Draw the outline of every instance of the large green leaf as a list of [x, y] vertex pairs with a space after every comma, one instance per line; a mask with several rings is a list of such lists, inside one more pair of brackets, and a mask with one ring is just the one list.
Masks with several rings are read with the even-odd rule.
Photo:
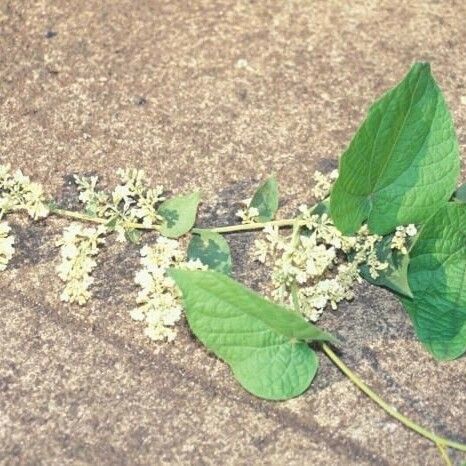
[[278, 183], [274, 177], [270, 177], [257, 189], [250, 203], [250, 207], [258, 208], [259, 214], [257, 218], [257, 222], [266, 222], [272, 220], [274, 217], [278, 208]]
[[370, 108], [369, 114], [340, 160], [339, 176], [331, 192], [331, 215], [337, 227], [345, 234], [353, 234], [366, 219], [371, 231], [383, 235], [393, 231], [397, 225], [420, 224], [427, 220], [431, 214], [450, 198], [454, 190], [459, 172], [459, 159], [458, 144], [451, 117], [441, 92], [431, 74], [429, 64], [417, 62], [400, 84], [386, 94]]
[[245, 389], [257, 396], [268, 399], [287, 399], [298, 395], [305, 391], [314, 377], [318, 366], [318, 359], [313, 350], [308, 346], [308, 342], [332, 340], [331, 335], [308, 323], [298, 314], [270, 302], [223, 274], [218, 272], [202, 271], [171, 270], [170, 274], [182, 291], [187, 319], [193, 332], [205, 346], [230, 365], [235, 376]]
[[178, 238], [191, 230], [194, 225], [198, 207], [200, 200], [200, 195], [197, 191], [191, 194], [178, 196], [165, 201], [158, 207], [158, 212], [163, 219], [160, 229], [161, 234], [170, 238]]
[[188, 259], [194, 260], [198, 259], [211, 270], [219, 271], [230, 276], [232, 269], [232, 261], [230, 249], [228, 243], [223, 236], [217, 233], [208, 231], [202, 231], [198, 234], [194, 234], [192, 237], [188, 247], [187, 253]]
[[466, 352], [466, 204], [456, 203], [448, 203], [431, 217], [422, 229], [410, 253], [411, 257], [408, 272], [409, 285], [414, 296], [412, 300], [405, 297], [402, 301], [412, 319], [418, 337], [437, 359], [453, 359]]

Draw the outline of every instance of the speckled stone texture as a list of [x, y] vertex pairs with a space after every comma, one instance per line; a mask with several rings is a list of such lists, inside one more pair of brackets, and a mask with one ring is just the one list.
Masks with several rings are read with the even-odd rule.
[[[147, 1], [4, 1], [0, 2], [0, 159], [29, 173], [65, 206], [76, 206], [77, 193], [70, 180], [73, 173], [101, 175], [104, 186], [114, 184], [116, 167], [135, 166], [146, 169], [155, 181], [178, 193], [201, 188], [204, 201], [198, 222], [207, 225], [231, 223], [239, 204], [262, 177], [276, 172], [281, 187], [282, 215], [292, 213], [300, 202], [312, 202], [310, 186], [313, 170], [332, 170], [373, 99], [400, 80], [414, 60], [429, 60], [454, 115], [463, 153], [466, 143], [466, 5], [464, 1], [352, 1]], [[57, 299], [61, 286], [53, 272], [59, 255], [54, 243], [66, 222], [55, 217], [32, 225], [21, 215], [10, 218], [17, 240], [17, 253], [8, 270], [0, 275], [0, 463], [8, 465], [145, 465], [160, 464], [251, 465], [442, 465], [435, 447], [393, 421], [363, 396], [323, 357], [317, 381], [301, 398], [279, 404], [254, 399], [236, 384], [225, 365], [208, 354], [190, 334], [184, 323], [174, 345], [155, 345], [143, 336], [141, 326], [128, 317], [137, 293], [132, 278], [138, 263], [138, 248], [109, 241], [96, 274], [95, 299], [86, 307], [65, 305]], [[342, 338], [341, 353], [344, 360], [399, 410], [441, 433], [466, 442], [466, 359], [437, 364], [421, 347], [400, 304], [385, 291], [361, 285], [359, 299], [334, 313], [328, 312], [321, 323]], [[267, 275], [247, 257], [255, 234], [230, 236], [238, 279], [260, 289]], [[457, 465], [466, 458], [451, 454]]]

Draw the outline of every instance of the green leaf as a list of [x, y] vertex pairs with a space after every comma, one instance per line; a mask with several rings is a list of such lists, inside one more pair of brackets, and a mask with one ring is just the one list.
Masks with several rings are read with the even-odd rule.
[[383, 235], [393, 231], [397, 225], [422, 224], [452, 196], [459, 173], [459, 155], [458, 144], [450, 113], [440, 90], [431, 74], [429, 63], [416, 63], [400, 84], [386, 94], [370, 108], [367, 118], [357, 132], [340, 161], [339, 174], [331, 193], [331, 215], [337, 227], [345, 234], [354, 234], [365, 220], [371, 231]]
[[454, 200], [460, 202], [466, 202], [466, 183], [464, 183], [455, 191], [454, 196]]
[[379, 261], [388, 263], [388, 268], [384, 270], [379, 271], [379, 276], [374, 279], [370, 274], [369, 268], [365, 263], [360, 269], [360, 274], [365, 280], [374, 285], [384, 287], [401, 295], [412, 298], [413, 296], [408, 283], [408, 276], [409, 254], [402, 254], [398, 251], [392, 250], [390, 246], [392, 241], [393, 235], [388, 235], [376, 246], [376, 251]]
[[221, 234], [207, 231], [193, 235], [189, 244], [187, 252], [188, 259], [193, 260], [199, 259], [204, 265], [208, 266], [208, 268], [225, 274], [230, 276], [232, 269], [232, 261], [230, 249], [228, 243]]
[[437, 359], [446, 360], [457, 358], [466, 351], [466, 204], [456, 203], [448, 203], [433, 215], [422, 229], [410, 253], [411, 258], [408, 273], [409, 284], [413, 294], [413, 299], [404, 298], [402, 301], [413, 322], [418, 338]]
[[163, 202], [158, 209], [158, 213], [162, 216], [163, 220], [160, 230], [161, 234], [170, 238], [177, 238], [187, 233], [194, 225], [197, 213], [197, 209], [200, 201], [200, 195], [198, 191], [191, 194], [174, 197]]
[[317, 356], [307, 343], [311, 341], [334, 341], [333, 336], [308, 323], [298, 314], [270, 302], [223, 274], [210, 271], [190, 271], [171, 269], [170, 274], [182, 291], [187, 319], [193, 332], [205, 346], [230, 365], [236, 378], [246, 390], [259, 397], [276, 400], [294, 397], [305, 391], [316, 374], [318, 363]]
[[106, 224], [105, 222], [105, 227], [111, 232], [115, 230], [118, 220], [118, 216], [113, 216], [115, 217], [110, 218]]
[[312, 210], [312, 214], [315, 215], [323, 216], [323, 214], [327, 214], [327, 216], [330, 216], [330, 208], [329, 199], [327, 198], [317, 204], [316, 204]]
[[259, 222], [266, 222], [273, 219], [278, 209], [278, 183], [274, 177], [270, 177], [257, 189], [250, 203], [250, 207], [255, 207], [259, 212], [259, 216], [255, 219]]
[[135, 229], [126, 229], [124, 233], [126, 240], [133, 244], [138, 244], [141, 236], [141, 232], [139, 230]]

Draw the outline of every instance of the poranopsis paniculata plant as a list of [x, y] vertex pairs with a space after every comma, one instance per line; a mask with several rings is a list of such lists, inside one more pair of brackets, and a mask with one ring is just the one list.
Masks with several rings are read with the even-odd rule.
[[[464, 332], [464, 233], [466, 186], [455, 189], [460, 169], [458, 144], [452, 120], [443, 96], [426, 63], [416, 63], [400, 84], [376, 102], [340, 160], [339, 169], [326, 175], [316, 171], [310, 194], [319, 202], [314, 206], [302, 205], [294, 219], [276, 219], [279, 202], [277, 181], [272, 176], [261, 185], [238, 213], [243, 223], [213, 228], [194, 228], [199, 200], [199, 192], [167, 198], [162, 187], [149, 187], [143, 170], [118, 170], [120, 182], [112, 192], [99, 189], [97, 177], [75, 177], [83, 210], [68, 211], [46, 200], [41, 186], [7, 165], [0, 165], [0, 270], [5, 270], [17, 246], [5, 216], [23, 210], [36, 220], [51, 214], [74, 219], [58, 242], [61, 260], [56, 269], [64, 287], [59, 297], [64, 301], [84, 305], [92, 296], [93, 272], [98, 265], [98, 253], [113, 232], [119, 241], [139, 242], [141, 231], [156, 231], [155, 240], [140, 247], [141, 267], [134, 276], [139, 289], [130, 318], [144, 324], [144, 334], [154, 341], [173, 341], [183, 308], [191, 331], [216, 355], [228, 363], [241, 385], [258, 397], [277, 400], [295, 397], [307, 390], [319, 367], [316, 350], [320, 350], [365, 393], [394, 418], [436, 444], [449, 465], [446, 447], [466, 451], [466, 446], [426, 430], [388, 406], [345, 365], [328, 345], [337, 344], [339, 339], [308, 321], [316, 321], [325, 309], [335, 309], [341, 301], [354, 299], [354, 286], [361, 278], [394, 292], [408, 312], [421, 342], [439, 360], [455, 359], [465, 353]], [[255, 244], [254, 258], [270, 267], [272, 303], [230, 278], [232, 263], [230, 248], [223, 234], [263, 229]]]

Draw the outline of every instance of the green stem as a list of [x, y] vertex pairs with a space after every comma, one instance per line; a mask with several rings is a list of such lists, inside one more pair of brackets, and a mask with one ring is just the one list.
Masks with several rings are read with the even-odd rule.
[[322, 348], [325, 353], [329, 358], [349, 379], [356, 386], [373, 401], [381, 407], [387, 414], [396, 419], [408, 428], [412, 430], [436, 444], [445, 453], [445, 447], [449, 447], [461, 451], [466, 452], [466, 444], [459, 443], [443, 437], [438, 436], [434, 433], [424, 428], [402, 414], [398, 412], [396, 408], [387, 403], [376, 393], [365, 384], [357, 375], [353, 373], [333, 351], [327, 344], [323, 343]]
[[263, 229], [268, 226], [287, 227], [291, 227], [298, 223], [299, 226], [304, 226], [307, 222], [306, 220], [286, 219], [280, 220], [275, 220], [267, 222], [257, 223], [250, 223], [233, 225], [221, 227], [213, 228], [195, 228], [191, 231], [194, 233], [210, 232], [217, 233], [232, 233], [236, 232], [245, 231], [258, 230]]
[[[414, 431], [420, 435], [432, 441], [437, 447], [447, 465], [452, 465], [446, 451], [446, 446], [457, 450], [466, 452], [466, 444], [462, 444], [443, 437], [441, 437], [419, 425], [399, 412], [396, 408], [390, 405], [386, 402], [376, 393], [370, 388], [352, 371], [341, 360], [326, 343], [322, 343], [322, 349], [329, 359], [342, 371], [345, 376], [367, 396], [384, 410], [389, 415], [396, 419], [408, 428]], [[291, 293], [294, 309], [299, 312], [299, 300], [297, 290], [297, 284], [293, 283], [291, 287]]]
[[446, 450], [446, 447], [437, 443], [436, 445], [439, 451], [440, 455], [444, 461], [446, 465], [447, 466], [453, 466], [451, 461]]
[[[111, 220], [103, 218], [90, 215], [84, 214], [80, 212], [63, 209], [52, 207], [49, 213], [62, 217], [70, 218], [86, 222], [89, 222], [101, 224], [106, 224]], [[145, 225], [138, 223], [126, 222], [122, 225], [126, 228], [138, 229], [147, 230], [159, 230], [159, 225]]]
[[437, 448], [442, 458], [446, 465], [447, 466], [453, 466], [449, 456], [448, 455], [446, 447], [437, 443]]
[[58, 216], [70, 218], [86, 222], [90, 222], [102, 224], [105, 224], [110, 220], [97, 217], [84, 214], [80, 212], [67, 210], [58, 208], [50, 208], [50, 213]]

